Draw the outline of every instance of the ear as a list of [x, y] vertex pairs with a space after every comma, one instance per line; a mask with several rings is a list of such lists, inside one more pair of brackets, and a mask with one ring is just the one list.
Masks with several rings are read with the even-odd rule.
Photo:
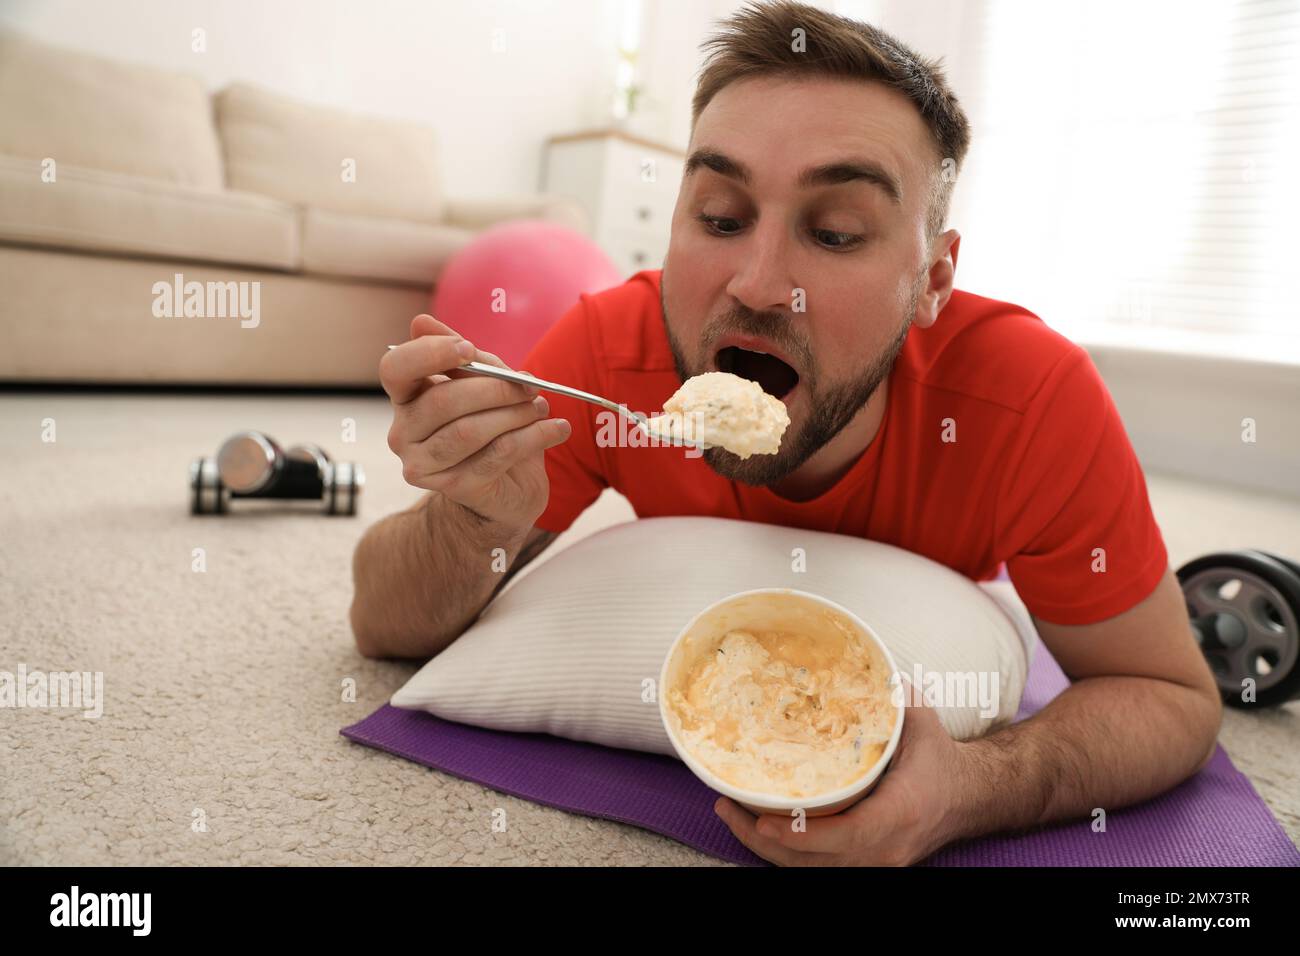
[[941, 311], [947, 303], [952, 293], [956, 262], [961, 238], [957, 230], [949, 230], [936, 237], [932, 246], [933, 259], [926, 278], [926, 285], [918, 299], [916, 312], [913, 318], [913, 324], [922, 328], [927, 328], [935, 324]]

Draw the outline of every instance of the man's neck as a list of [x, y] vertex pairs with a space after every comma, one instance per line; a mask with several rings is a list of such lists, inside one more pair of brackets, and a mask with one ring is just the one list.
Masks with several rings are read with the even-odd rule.
[[822, 495], [836, 484], [865, 453], [876, 436], [884, 419], [889, 388], [889, 376], [886, 376], [867, 403], [841, 432], [800, 467], [783, 479], [768, 486], [777, 496], [793, 501], [807, 501]]

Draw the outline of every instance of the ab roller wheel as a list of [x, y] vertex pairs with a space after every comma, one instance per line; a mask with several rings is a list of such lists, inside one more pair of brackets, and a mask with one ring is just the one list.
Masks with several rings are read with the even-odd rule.
[[[1300, 696], [1300, 563], [1256, 549], [1210, 554], [1187, 563], [1177, 572], [1192, 623], [1193, 633], [1214, 674], [1226, 704], [1240, 707], [1275, 706]], [[1254, 701], [1245, 693], [1253, 681]]]
[[237, 501], [274, 499], [278, 502], [311, 502], [311, 507], [329, 515], [356, 515], [359, 492], [365, 483], [361, 466], [348, 462], [332, 462], [326, 453], [316, 445], [304, 444], [282, 450], [274, 440], [260, 432], [246, 431], [235, 434], [224, 443], [216, 456], [197, 459], [190, 466], [191, 513], [196, 514], [224, 514]]

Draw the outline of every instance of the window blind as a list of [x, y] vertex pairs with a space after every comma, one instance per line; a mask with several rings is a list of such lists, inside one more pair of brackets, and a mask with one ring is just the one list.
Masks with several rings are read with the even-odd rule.
[[1016, 0], [976, 0], [963, 4], [956, 48], [944, 52], [973, 125], [972, 147], [956, 191], [950, 224], [963, 233], [957, 284], [964, 289], [1021, 304], [1076, 341], [1246, 357], [1300, 364], [1300, 310], [1294, 285], [1300, 264], [1300, 0], [1139, 0], [1135, 2], [1029, 3]]

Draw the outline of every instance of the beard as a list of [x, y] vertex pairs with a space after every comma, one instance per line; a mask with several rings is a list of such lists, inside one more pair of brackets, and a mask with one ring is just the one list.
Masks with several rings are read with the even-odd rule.
[[[807, 389], [809, 417], [797, 431], [787, 430], [777, 454], [757, 454], [744, 458], [717, 446], [704, 450], [703, 458], [715, 472], [725, 478], [754, 486], [771, 485], [789, 476], [838, 435], [864, 407], [886, 379], [905, 342], [922, 290], [919, 282], [914, 287], [909, 305], [896, 325], [899, 330], [882, 352], [870, 359], [861, 373], [842, 383], [822, 383], [807, 343], [794, 338], [789, 320], [776, 312], [753, 312], [742, 305], [707, 325], [702, 335], [702, 356], [713, 356], [713, 344], [730, 331], [759, 336], [776, 343], [800, 364], [798, 385]], [[686, 360], [684, 350], [672, 332], [667, 312], [666, 271], [661, 277], [661, 312], [676, 370], [681, 381], [710, 370], [706, 365], [694, 369]]]

